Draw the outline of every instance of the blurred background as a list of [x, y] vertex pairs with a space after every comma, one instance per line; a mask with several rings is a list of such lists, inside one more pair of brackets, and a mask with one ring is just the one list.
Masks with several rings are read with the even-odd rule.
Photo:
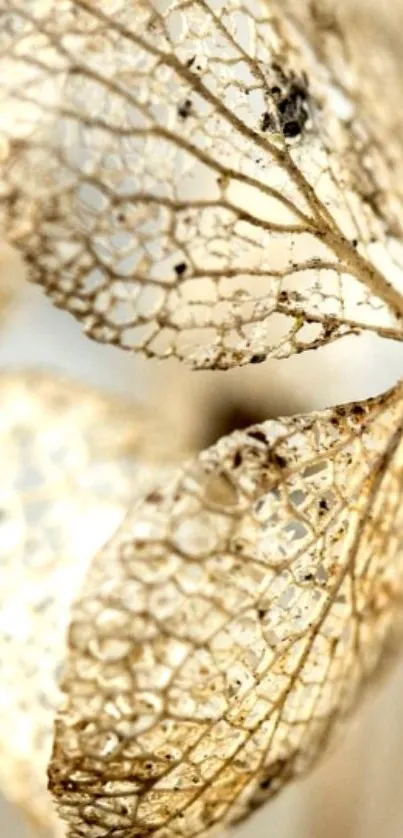
[[[7, 370], [31, 367], [64, 372], [80, 380], [133, 401], [147, 402], [155, 414], [173, 420], [189, 448], [200, 448], [234, 425], [269, 416], [321, 408], [335, 403], [374, 395], [394, 383], [401, 375], [403, 356], [402, 347], [370, 337], [347, 339], [339, 345], [282, 362], [268, 362], [262, 366], [229, 373], [191, 373], [175, 364], [146, 363], [112, 348], [93, 344], [81, 334], [80, 328], [68, 315], [53, 308], [40, 290], [27, 284], [21, 286], [19, 299], [0, 331], [0, 367]], [[264, 838], [267, 834], [280, 838], [399, 838], [403, 833], [403, 797], [401, 793], [401, 778], [403, 770], [403, 660], [389, 678], [367, 701], [347, 728], [343, 741], [337, 744], [311, 777], [284, 792], [238, 831], [240, 838]], [[4, 801], [0, 801], [0, 836], [6, 838], [29, 838], [32, 834], [17, 812]]]

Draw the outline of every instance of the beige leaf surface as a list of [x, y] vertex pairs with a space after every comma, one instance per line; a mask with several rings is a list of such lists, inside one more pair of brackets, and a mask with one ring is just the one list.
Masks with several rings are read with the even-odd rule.
[[[128, 3], [121, 0], [29, 0], [9, 0], [0, 24], [0, 87], [2, 154], [0, 189], [0, 226], [27, 261], [32, 279], [42, 284], [55, 303], [75, 314], [91, 337], [158, 357], [178, 356], [196, 367], [221, 368], [262, 361], [267, 356], [284, 357], [366, 329], [401, 341], [403, 256], [401, 206], [396, 164], [403, 155], [392, 131], [385, 145], [382, 116], [398, 98], [359, 96], [360, 77], [325, 48], [318, 22], [295, 20], [277, 0], [144, 0]], [[400, 80], [392, 50], [385, 87]], [[377, 73], [371, 61], [366, 75]]]
[[20, 254], [2, 240], [0, 235], [0, 326], [7, 322], [10, 315], [17, 307], [21, 294], [23, 281], [25, 273], [25, 268]]
[[63, 681], [65, 699], [58, 723], [49, 781], [72, 838], [137, 838], [205, 835], [213, 826], [236, 822], [310, 768], [374, 674], [391, 657], [402, 628], [403, 569], [401, 547], [403, 520], [401, 497], [403, 455], [402, 438], [402, 386], [381, 397], [315, 414], [266, 422], [221, 440], [140, 502], [118, 532], [92, 564], [82, 595], [75, 605], [69, 635], [70, 650]]
[[0, 524], [0, 787], [9, 798], [20, 805], [35, 827], [51, 834], [65, 834], [47, 791], [46, 771], [52, 748], [52, 725], [60, 697], [58, 682], [65, 652], [65, 635], [71, 615], [71, 604], [78, 595], [90, 561], [122, 521], [128, 504], [155, 480], [156, 466], [141, 464], [141, 456], [151, 455], [152, 433], [150, 423], [146, 427], [140, 413], [65, 379], [32, 373], [10, 374], [1, 373], [0, 378], [0, 443], [1, 455]]
[[309, 0], [305, 4], [294, 0], [283, 0], [282, 6], [289, 13], [311, 43], [315, 44], [319, 55], [330, 71], [340, 90], [353, 101], [360, 121], [367, 124], [367, 136], [361, 136], [361, 168], [351, 172], [358, 178], [357, 187], [363, 189], [376, 214], [388, 219], [389, 228], [400, 239], [402, 234], [402, 219], [401, 210], [403, 194], [402, 188], [403, 160], [400, 150], [403, 139], [403, 122], [400, 105], [403, 62], [397, 38], [403, 21], [403, 10], [399, 2], [393, 9], [386, 3], [377, 3], [372, 0], [342, 0], [336, 5], [330, 0]]

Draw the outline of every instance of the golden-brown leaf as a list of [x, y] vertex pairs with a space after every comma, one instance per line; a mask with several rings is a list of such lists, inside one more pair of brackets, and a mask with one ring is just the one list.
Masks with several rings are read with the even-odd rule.
[[22, 282], [25, 272], [23, 262], [20, 255], [12, 248], [5, 244], [0, 238], [0, 325], [7, 321], [10, 314], [16, 306], [20, 295]]
[[119, 531], [93, 563], [81, 597], [75, 605], [69, 635], [69, 654], [64, 680], [65, 702], [57, 726], [50, 781], [72, 838], [192, 837], [240, 820], [283, 787], [286, 782], [309, 769], [392, 649], [402, 629], [403, 564], [402, 559], [402, 386], [379, 398], [314, 414], [267, 422], [221, 440], [140, 502]]
[[[23, 252], [33, 279], [42, 284], [55, 303], [78, 317], [91, 337], [153, 356], [185, 358], [196, 367], [226, 367], [294, 354], [367, 329], [401, 341], [403, 259], [400, 184], [395, 161], [401, 158], [401, 145], [390, 136], [386, 149], [383, 115], [389, 106], [380, 97], [359, 95], [360, 76], [353, 61], [340, 67], [337, 49], [327, 51], [320, 24], [310, 18], [295, 23], [278, 0], [146, 0], [128, 3], [124, 0], [58, 0], [10, 0], [0, 25], [0, 91], [3, 156], [0, 222], [11, 242]], [[391, 52], [388, 80], [398, 77]], [[372, 61], [366, 75], [377, 75]]]

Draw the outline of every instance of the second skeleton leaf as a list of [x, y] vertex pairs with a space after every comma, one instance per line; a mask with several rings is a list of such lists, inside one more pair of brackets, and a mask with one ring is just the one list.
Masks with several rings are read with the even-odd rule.
[[[388, 97], [380, 98], [367, 70], [365, 81], [347, 25], [348, 2], [340, 7], [341, 24], [319, 10], [323, 3], [286, 4], [271, 0], [204, 0], [130, 3], [83, 0], [62, 0], [56, 5], [43, 0], [8, 0], [0, 31], [2, 161], [0, 222], [6, 236], [25, 258], [32, 279], [42, 284], [57, 305], [70, 310], [92, 338], [158, 357], [176, 356], [199, 368], [225, 368], [271, 357], [284, 357], [366, 330], [401, 341], [402, 252], [398, 139], [388, 116]], [[383, 83], [394, 111], [398, 71], [380, 38], [385, 58]]]
[[[391, 99], [376, 97], [370, 69], [362, 83], [362, 42], [352, 32], [346, 2], [335, 17], [327, 2], [297, 4], [290, 0], [140, 0], [134, 4], [117, 0], [8, 0], [0, 24], [1, 231], [25, 261], [31, 279], [43, 286], [54, 302], [81, 320], [90, 337], [161, 358], [174, 356], [200, 368], [222, 369], [318, 348], [344, 336], [370, 331], [386, 339], [402, 341], [402, 217], [399, 173], [403, 165], [390, 115], [399, 72], [385, 36], [370, 29], [385, 58], [385, 83]], [[66, 698], [56, 728], [49, 784], [73, 838], [193, 837], [242, 818], [311, 766], [370, 681], [393, 656], [402, 630], [401, 508], [403, 400], [400, 384], [380, 398], [319, 413], [264, 423], [221, 440], [139, 501], [116, 536], [95, 559], [72, 615], [63, 687]]]
[[400, 386], [379, 399], [306, 416], [267, 422], [223, 439], [138, 504], [115, 537], [96, 558], [72, 617], [64, 689], [67, 699], [58, 723], [49, 783], [74, 836], [195, 836], [240, 820], [312, 766], [368, 684], [395, 655], [402, 632], [403, 569], [401, 543], [403, 519], [401, 502], [403, 405]]

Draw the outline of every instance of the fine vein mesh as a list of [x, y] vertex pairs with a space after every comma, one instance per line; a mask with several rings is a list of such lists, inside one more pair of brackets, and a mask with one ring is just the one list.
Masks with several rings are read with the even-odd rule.
[[[1, 180], [0, 223], [7, 237], [24, 255], [32, 279], [42, 284], [55, 303], [75, 314], [92, 338], [159, 357], [178, 356], [196, 367], [223, 368], [290, 355], [366, 329], [401, 341], [403, 255], [396, 160], [401, 156], [390, 131], [391, 152], [385, 150], [385, 132], [376, 130], [389, 103], [377, 96], [376, 105], [360, 94], [360, 75], [337, 63], [338, 50], [325, 49], [322, 30], [311, 16], [296, 26], [277, 0], [140, 0], [129, 3], [118, 0], [59, 0], [57, 6], [48, 0], [10, 0], [0, 23]], [[398, 78], [392, 52], [383, 85], [396, 88]], [[377, 73], [370, 61], [367, 75]]]
[[[302, 28], [307, 39], [315, 45], [322, 60], [329, 68], [334, 80], [346, 96], [353, 99], [360, 121], [367, 123], [367, 136], [362, 138], [362, 171], [355, 174], [361, 178], [361, 186], [378, 214], [387, 218], [390, 229], [400, 239], [402, 235], [402, 191], [403, 159], [400, 150], [403, 139], [403, 122], [400, 105], [403, 64], [401, 51], [398, 46], [397, 39], [403, 20], [402, 8], [396, 6], [390, 15], [391, 8], [384, 4], [377, 4], [375, 0], [346, 0], [336, 5], [330, 0], [310, 0], [306, 3], [300, 3], [296, 0], [282, 0], [282, 6]], [[374, 172], [379, 174], [379, 182], [375, 188]]]
[[155, 467], [141, 465], [140, 458], [148, 446], [147, 433], [140, 414], [71, 381], [32, 373], [0, 375], [0, 443], [1, 453], [0, 519], [0, 785], [3, 793], [22, 808], [34, 827], [52, 835], [65, 835], [47, 790], [46, 771], [52, 748], [52, 727], [60, 696], [58, 684], [65, 651], [65, 635], [71, 615], [71, 604], [78, 595], [90, 561], [123, 520], [128, 504], [155, 480]]
[[65, 698], [58, 722], [49, 783], [72, 838], [145, 838], [190, 838], [207, 833], [214, 826], [239, 821], [312, 765], [370, 680], [391, 656], [402, 628], [403, 571], [401, 548], [403, 521], [401, 494], [403, 454], [401, 388], [379, 398], [318, 413], [267, 422], [221, 440], [140, 503], [92, 564], [82, 595], [74, 607], [63, 687]]

